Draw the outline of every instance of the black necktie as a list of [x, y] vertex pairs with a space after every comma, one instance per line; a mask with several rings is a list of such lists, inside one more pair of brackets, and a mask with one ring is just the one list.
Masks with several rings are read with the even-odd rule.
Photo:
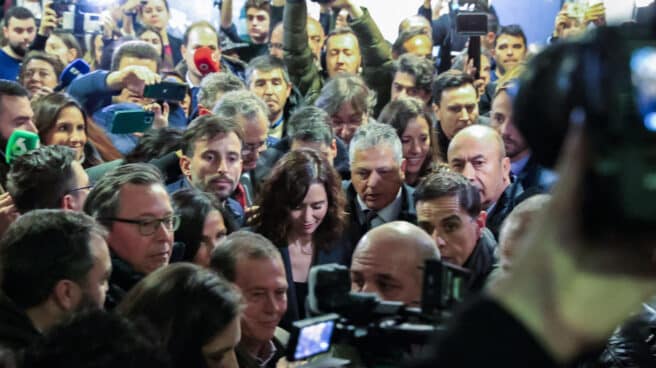
[[365, 233], [369, 231], [373, 226], [372, 227], [372, 222], [377, 216], [377, 212], [373, 210], [369, 209], [365, 209], [364, 212], [365, 219], [364, 221], [363, 228], [365, 232]]

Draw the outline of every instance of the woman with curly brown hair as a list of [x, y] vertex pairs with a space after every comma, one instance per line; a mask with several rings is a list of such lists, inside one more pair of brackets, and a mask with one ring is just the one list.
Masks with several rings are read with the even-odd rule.
[[335, 262], [349, 266], [351, 250], [336, 246], [335, 241], [341, 236], [344, 225], [344, 209], [345, 201], [341, 185], [341, 178], [320, 152], [309, 149], [301, 149], [288, 152], [274, 167], [271, 174], [263, 184], [258, 203], [259, 207], [254, 226], [255, 231], [265, 236], [278, 246], [284, 261], [289, 285], [288, 296], [288, 318], [304, 317], [304, 305], [307, 292], [307, 282], [310, 266]]

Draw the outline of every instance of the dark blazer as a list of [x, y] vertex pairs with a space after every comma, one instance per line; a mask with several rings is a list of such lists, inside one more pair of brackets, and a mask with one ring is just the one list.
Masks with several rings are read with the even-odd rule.
[[499, 230], [503, 221], [517, 204], [519, 204], [522, 200], [527, 198], [527, 196], [523, 195], [524, 190], [521, 184], [515, 179], [504, 191], [494, 206], [492, 210], [487, 213], [486, 227], [491, 231], [496, 239], [498, 239]]
[[36, 329], [26, 313], [17, 306], [2, 292], [0, 292], [0, 347], [6, 348], [18, 353], [25, 349], [35, 341], [41, 337], [41, 333]]
[[522, 171], [517, 174], [517, 180], [522, 186], [526, 190], [532, 189], [540, 193], [549, 192], [551, 188], [558, 178], [557, 173], [545, 168], [537, 163], [533, 156], [531, 156]]
[[[285, 269], [288, 286], [287, 295], [288, 306], [287, 311], [280, 324], [281, 327], [287, 330], [291, 330], [291, 323], [307, 317], [300, 315], [298, 307], [298, 298], [292, 275], [291, 261], [288, 246], [278, 247], [282, 258]], [[343, 247], [341, 243], [337, 243], [328, 250], [320, 250], [313, 255], [312, 266], [333, 263], [337, 263], [349, 267], [352, 250]], [[306, 301], [300, 301], [304, 303]]]
[[[350, 250], [349, 255], [348, 264], [350, 265], [352, 253], [360, 239], [366, 232], [363, 224], [360, 224], [357, 213], [358, 209], [357, 198], [357, 194], [350, 180], [342, 182], [342, 185], [345, 192], [346, 198], [347, 227], [340, 241], [341, 246]], [[404, 183], [402, 186], [402, 205], [400, 214], [396, 220], [405, 221], [415, 224], [417, 223], [417, 215], [413, 196], [414, 192], [413, 188]]]

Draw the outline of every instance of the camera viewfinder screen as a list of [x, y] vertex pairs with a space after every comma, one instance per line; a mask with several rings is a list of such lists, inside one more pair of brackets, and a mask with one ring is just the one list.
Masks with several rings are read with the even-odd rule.
[[305, 359], [315, 355], [323, 353], [328, 351], [330, 347], [330, 343], [335, 324], [334, 319], [329, 321], [326, 321], [302, 328], [299, 333], [298, 342], [294, 354], [294, 358], [297, 360]]

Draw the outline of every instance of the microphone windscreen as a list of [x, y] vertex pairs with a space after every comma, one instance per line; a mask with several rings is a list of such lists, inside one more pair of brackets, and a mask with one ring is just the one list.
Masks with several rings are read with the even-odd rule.
[[194, 63], [199, 72], [204, 76], [211, 73], [220, 72], [220, 66], [219, 62], [215, 58], [214, 51], [208, 47], [201, 47], [195, 50], [194, 57]]
[[15, 158], [39, 147], [40, 143], [38, 134], [23, 130], [15, 129], [10, 136], [7, 142], [5, 157], [7, 163], [11, 163]]
[[88, 63], [81, 59], [76, 59], [69, 64], [62, 72], [59, 77], [60, 85], [62, 89], [69, 85], [76, 77], [89, 73], [91, 69]]

